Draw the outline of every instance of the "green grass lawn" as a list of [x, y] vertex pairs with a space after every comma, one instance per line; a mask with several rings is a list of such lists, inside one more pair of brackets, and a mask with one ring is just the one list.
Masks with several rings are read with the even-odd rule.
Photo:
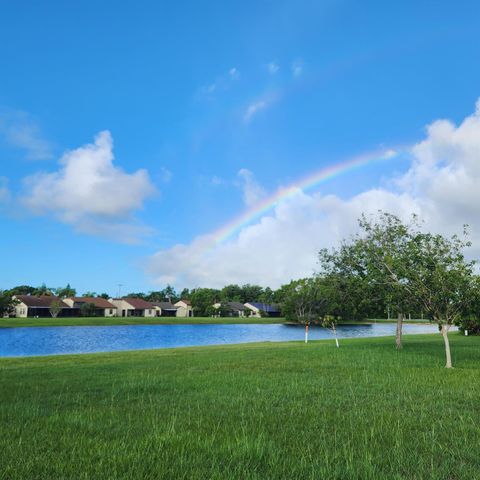
[[259, 318], [221, 317], [217, 318], [211, 317], [114, 317], [70, 317], [50, 318], [0, 318], [0, 328], [43, 326], [81, 326], [104, 325], [146, 325], [169, 324], [264, 324], [285, 323], [285, 318]]
[[0, 359], [0, 478], [7, 479], [329, 479], [474, 479], [480, 476], [480, 338], [450, 334], [455, 370], [445, 370], [443, 343], [440, 335], [406, 336], [404, 351], [395, 352], [393, 337], [342, 341], [338, 350], [332, 341], [207, 347], [73, 356]]

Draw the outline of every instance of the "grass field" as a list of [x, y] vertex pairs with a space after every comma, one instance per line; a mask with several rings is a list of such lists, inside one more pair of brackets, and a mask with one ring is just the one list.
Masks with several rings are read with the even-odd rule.
[[445, 370], [443, 344], [440, 335], [406, 336], [404, 351], [396, 352], [391, 338], [343, 340], [338, 350], [331, 341], [211, 347], [72, 356], [0, 359], [0, 479], [255, 479], [474, 479], [480, 476], [480, 338], [451, 335], [454, 370]]
[[43, 326], [81, 326], [104, 325], [146, 325], [169, 324], [264, 324], [285, 323], [285, 318], [261, 318], [217, 317], [135, 317], [70, 317], [50, 318], [0, 318], [0, 328]]

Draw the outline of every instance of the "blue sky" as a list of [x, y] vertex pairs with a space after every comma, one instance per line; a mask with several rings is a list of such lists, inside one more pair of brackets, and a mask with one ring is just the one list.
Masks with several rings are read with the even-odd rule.
[[[299, 242], [292, 240], [270, 252], [262, 247], [278, 240], [273, 227], [269, 239], [268, 222], [282, 221], [282, 211], [276, 210], [200, 260], [196, 244], [244, 210], [247, 205], [313, 171], [375, 149], [418, 144], [432, 140], [424, 128], [439, 119], [447, 118], [456, 126], [473, 114], [480, 91], [479, 2], [294, 1], [196, 2], [24, 2], [4, 2], [0, 7], [0, 52], [3, 68], [0, 77], [0, 174], [1, 256], [0, 289], [20, 284], [59, 286], [69, 282], [80, 290], [116, 292], [118, 282], [128, 291], [156, 289], [170, 280], [178, 286], [219, 285], [231, 281], [276, 285], [315, 268], [315, 251], [351, 230], [351, 218], [344, 210], [363, 194], [376, 189], [414, 198], [414, 209], [424, 204], [398, 180], [411, 171], [416, 157], [369, 166], [325, 183], [296, 203], [282, 207], [297, 219], [304, 210], [303, 200], [316, 205], [303, 224], [288, 223], [278, 227], [286, 237], [290, 228], [302, 232], [302, 225], [316, 223], [318, 230], [306, 229], [303, 235], [319, 240], [293, 249]], [[110, 131], [114, 159], [108, 160], [102, 178], [119, 175], [105, 196], [87, 194], [99, 157], [81, 157], [77, 171], [79, 191], [70, 198], [71, 182], [60, 185], [63, 168], [102, 131]], [[409, 210], [400, 199], [391, 209]], [[258, 275], [259, 260], [265, 261], [266, 271]], [[289, 263], [300, 263], [302, 268], [289, 268]], [[430, 215], [434, 227], [442, 222]], [[320, 225], [314, 217], [330, 219]], [[338, 209], [332, 214], [332, 197]], [[437, 162], [450, 161], [439, 155]]]

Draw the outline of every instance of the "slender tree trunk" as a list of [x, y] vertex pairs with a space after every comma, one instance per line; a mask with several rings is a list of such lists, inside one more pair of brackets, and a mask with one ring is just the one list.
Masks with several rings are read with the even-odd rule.
[[333, 325], [333, 331], [335, 338], [336, 343], [336, 347], [339, 348], [339, 344], [338, 340], [337, 333], [335, 325]]
[[446, 363], [446, 368], [452, 368], [452, 365], [450, 348], [448, 336], [448, 332], [450, 327], [450, 325], [442, 325], [442, 329], [441, 331], [444, 341], [445, 345]]
[[403, 323], [404, 315], [403, 313], [398, 313], [397, 319], [396, 332], [396, 346], [397, 350], [403, 349], [402, 348], [402, 327]]

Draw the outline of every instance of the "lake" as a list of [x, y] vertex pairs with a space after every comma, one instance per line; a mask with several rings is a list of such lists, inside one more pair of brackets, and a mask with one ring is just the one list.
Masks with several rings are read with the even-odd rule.
[[[304, 339], [304, 327], [278, 324], [253, 324], [219, 325], [205, 324], [203, 325], [168, 325], [92, 326], [40, 327], [8, 328], [0, 328], [0, 357], [30, 356], [87, 353], [197, 346], [262, 342], [300, 341]], [[374, 324], [368, 325], [338, 326], [338, 338], [353, 338], [395, 335], [395, 324]], [[404, 325], [404, 334], [439, 332], [436, 325], [417, 325]], [[334, 338], [330, 330], [319, 327], [310, 327], [309, 340]]]

